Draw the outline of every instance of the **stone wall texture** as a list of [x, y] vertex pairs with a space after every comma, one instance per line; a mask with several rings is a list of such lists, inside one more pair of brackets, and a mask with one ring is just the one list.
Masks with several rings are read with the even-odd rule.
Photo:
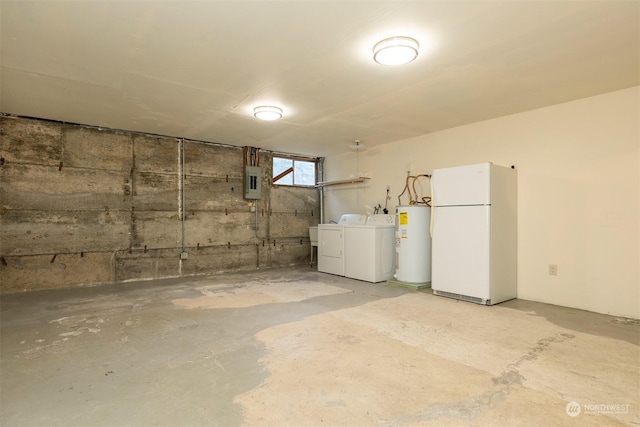
[[[136, 280], [198, 275], [309, 263], [310, 253], [308, 227], [319, 224], [319, 196], [317, 189], [271, 186], [272, 154], [261, 150], [262, 198], [255, 202], [243, 199], [243, 148], [40, 120], [2, 116], [0, 123], [0, 293], [81, 286]], [[184, 247], [188, 259], [180, 259]], [[180, 216], [183, 202], [184, 219]]]

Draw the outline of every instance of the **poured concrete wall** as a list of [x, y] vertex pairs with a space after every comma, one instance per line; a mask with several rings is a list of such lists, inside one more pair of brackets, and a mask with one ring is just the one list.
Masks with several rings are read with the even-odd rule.
[[[1, 156], [0, 163], [0, 291], [5, 292], [86, 285], [131, 280], [183, 276], [308, 263], [309, 259], [308, 227], [318, 223], [319, 205], [317, 189], [271, 186], [271, 152], [260, 153], [263, 193], [253, 210], [251, 201], [243, 200], [243, 148], [184, 141], [184, 181], [184, 234], [181, 218], [180, 139], [109, 130], [24, 118], [0, 117]], [[180, 260], [183, 243], [189, 258]]]

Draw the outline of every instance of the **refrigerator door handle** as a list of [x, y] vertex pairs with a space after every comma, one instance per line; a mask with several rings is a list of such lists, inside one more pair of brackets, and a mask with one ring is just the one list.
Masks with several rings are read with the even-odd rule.
[[436, 214], [435, 205], [435, 197], [433, 184], [433, 180], [431, 178], [430, 182], [431, 198], [431, 209], [430, 222], [430, 226], [429, 230], [430, 236], [433, 240], [433, 231], [435, 219], [435, 212]]

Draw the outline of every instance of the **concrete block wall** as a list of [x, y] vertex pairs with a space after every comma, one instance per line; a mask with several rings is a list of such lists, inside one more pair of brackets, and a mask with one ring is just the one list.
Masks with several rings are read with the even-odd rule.
[[[184, 150], [184, 244], [181, 216], [180, 139], [111, 130], [26, 118], [0, 117], [1, 158], [0, 163], [0, 293], [89, 285], [135, 280], [195, 275], [308, 263], [310, 253], [308, 227], [319, 224], [319, 194], [316, 189], [271, 186], [272, 153], [260, 152], [263, 197], [255, 203], [243, 199], [243, 148], [185, 141], [181, 144]], [[183, 243], [189, 258], [180, 258]]]

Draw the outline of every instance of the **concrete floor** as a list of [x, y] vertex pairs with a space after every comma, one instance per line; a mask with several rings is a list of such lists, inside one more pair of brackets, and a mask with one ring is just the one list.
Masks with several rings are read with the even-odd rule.
[[5, 426], [375, 426], [640, 425], [640, 322], [549, 305], [516, 300], [488, 308], [382, 284], [365, 283], [298, 268], [188, 279], [136, 283], [2, 296], [1, 306], [0, 425]]

